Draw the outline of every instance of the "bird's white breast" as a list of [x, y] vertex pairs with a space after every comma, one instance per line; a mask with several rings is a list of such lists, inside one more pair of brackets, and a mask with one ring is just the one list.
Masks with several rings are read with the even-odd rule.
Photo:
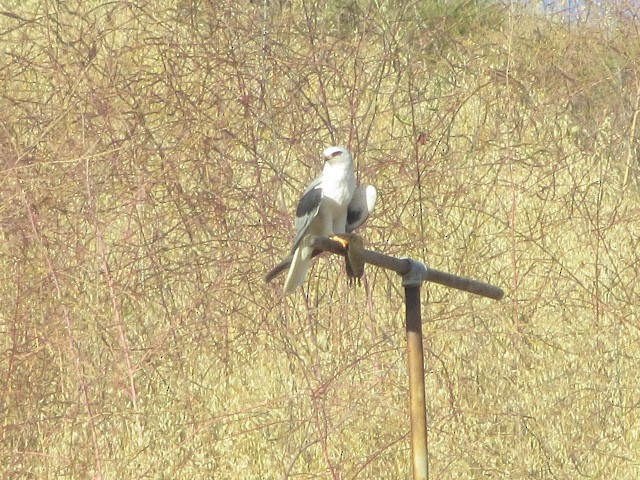
[[356, 185], [356, 181], [352, 163], [350, 162], [343, 165], [326, 165], [323, 174], [323, 180], [322, 185], [323, 197], [333, 200], [339, 208], [346, 209], [352, 198], [354, 190]]

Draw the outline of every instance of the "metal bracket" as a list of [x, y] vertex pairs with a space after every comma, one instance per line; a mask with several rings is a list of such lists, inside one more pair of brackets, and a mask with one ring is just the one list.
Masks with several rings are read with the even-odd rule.
[[421, 286], [428, 274], [428, 266], [423, 263], [408, 257], [404, 257], [401, 259], [409, 261], [410, 269], [406, 274], [402, 275], [402, 287], [413, 286]]

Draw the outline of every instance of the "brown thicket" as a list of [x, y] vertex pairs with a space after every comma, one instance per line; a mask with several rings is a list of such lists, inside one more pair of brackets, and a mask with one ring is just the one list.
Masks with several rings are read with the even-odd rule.
[[500, 285], [508, 294], [499, 304], [432, 285], [423, 294], [431, 478], [639, 478], [640, 418], [638, 375], [640, 368], [638, 130], [640, 108], [639, 21], [617, 1], [602, 15], [581, 21], [540, 14], [523, 6], [400, 0], [101, 2], [9, 1], [0, 11], [0, 112], [0, 330], [0, 477], [5, 478], [334, 478], [407, 478], [410, 474], [403, 316], [400, 279], [370, 267], [362, 288], [348, 288], [340, 259], [326, 255], [314, 264], [304, 290], [283, 298], [280, 283], [263, 284], [262, 275], [288, 252], [296, 197], [321, 168], [319, 155], [328, 144], [348, 145], [356, 155], [358, 176], [381, 192], [375, 215], [361, 231], [370, 249], [421, 259], [436, 268]]

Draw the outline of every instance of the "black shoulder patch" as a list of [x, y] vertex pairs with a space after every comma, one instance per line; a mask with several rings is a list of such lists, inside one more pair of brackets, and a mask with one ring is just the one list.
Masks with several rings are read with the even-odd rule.
[[296, 217], [301, 217], [305, 216], [314, 211], [319, 207], [322, 197], [322, 192], [320, 188], [313, 188], [304, 194], [300, 200], [297, 207], [296, 212]]
[[347, 225], [350, 225], [355, 223], [359, 221], [362, 215], [362, 211], [361, 210], [353, 209], [349, 209], [347, 213]]

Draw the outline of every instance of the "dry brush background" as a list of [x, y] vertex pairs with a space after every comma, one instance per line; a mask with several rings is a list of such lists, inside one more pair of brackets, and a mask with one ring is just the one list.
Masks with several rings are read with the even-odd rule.
[[580, 22], [538, 14], [523, 4], [493, 5], [463, 1], [362, 0], [101, 2], [5, 1], [0, 14], [0, 165], [0, 474], [1, 478], [261, 478], [406, 478], [410, 476], [403, 313], [400, 279], [370, 267], [363, 288], [348, 289], [340, 259], [326, 256], [314, 264], [305, 291], [284, 299], [280, 281], [264, 285], [262, 277], [290, 248], [292, 211], [300, 191], [320, 169], [320, 152], [329, 144], [349, 145], [356, 157], [359, 178], [378, 187], [381, 196], [375, 215], [361, 231], [370, 249], [419, 258], [436, 268], [498, 284], [508, 293], [499, 304], [430, 284], [423, 293], [431, 478], [637, 478], [640, 474], [640, 335], [638, 133], [640, 106], [640, 23], [622, 3]]

